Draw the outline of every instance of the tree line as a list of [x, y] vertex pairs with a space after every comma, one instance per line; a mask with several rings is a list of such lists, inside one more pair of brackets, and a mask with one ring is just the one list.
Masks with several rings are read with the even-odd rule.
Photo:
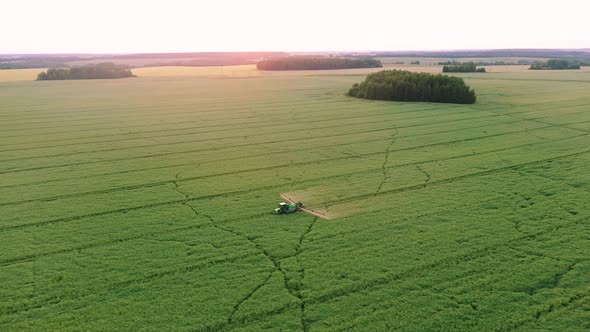
[[38, 74], [37, 80], [65, 80], [88, 79], [113, 79], [130, 77], [134, 77], [134, 76], [127, 66], [121, 65], [117, 65], [113, 63], [100, 63], [85, 66], [68, 68], [52, 68]]
[[31, 60], [15, 61], [5, 61], [5, 62], [0, 59], [0, 70], [5, 69], [21, 69], [44, 68], [48, 68], [65, 67], [67, 66], [65, 62], [61, 62], [57, 61], [40, 59], [39, 60], [35, 59]]
[[378, 60], [369, 58], [352, 59], [348, 58], [314, 57], [282, 57], [263, 60], [257, 63], [257, 70], [324, 70], [337, 69], [360, 68], [371, 68], [382, 67], [382, 63]]
[[461, 73], [474, 72], [486, 72], [485, 68], [477, 68], [476, 64], [474, 62], [458, 63], [459, 62], [452, 64], [448, 65], [444, 65], [442, 70], [444, 73], [451, 72]]
[[464, 79], [457, 77], [453, 77], [439, 74], [435, 75], [427, 73], [420, 73], [398, 70], [385, 70], [375, 73], [369, 74], [364, 81], [359, 84], [355, 83], [347, 93], [350, 96], [367, 99], [378, 100], [403, 101], [437, 102], [446, 103], [469, 104], [475, 103], [476, 99], [475, 91], [465, 84]]
[[530, 70], [553, 70], [574, 69], [580, 69], [580, 63], [570, 61], [566, 60], [561, 60], [553, 59], [545, 62], [538, 62], [531, 65]]
[[[533, 63], [532, 61], [526, 60], [520, 60], [517, 62], [513, 62], [497, 61], [493, 62], [489, 61], [482, 61], [474, 62], [476, 66], [496, 66], [517, 65], [529, 65]], [[438, 65], [456, 65], [461, 64], [461, 62], [455, 61], [444, 61], [442, 62], [437, 62]]]

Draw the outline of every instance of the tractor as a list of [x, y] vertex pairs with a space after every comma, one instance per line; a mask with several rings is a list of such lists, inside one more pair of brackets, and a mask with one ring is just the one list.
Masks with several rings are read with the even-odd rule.
[[278, 208], [274, 209], [273, 213], [279, 215], [288, 214], [296, 212], [298, 209], [303, 207], [303, 204], [300, 202], [294, 203], [290, 203], [280, 202]]

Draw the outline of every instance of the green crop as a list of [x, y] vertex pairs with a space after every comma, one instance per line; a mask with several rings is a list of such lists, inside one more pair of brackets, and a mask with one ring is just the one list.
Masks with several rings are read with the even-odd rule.
[[[370, 101], [345, 96], [348, 88], [365, 77], [351, 70], [350, 74], [271, 74], [254, 77], [141, 77], [120, 81], [0, 82], [0, 330], [160, 330], [219, 331], [304, 330], [330, 331], [443, 330], [453, 331], [534, 330], [580, 331], [590, 329], [590, 263], [588, 259], [590, 200], [590, 78], [586, 72], [521, 72], [458, 75], [479, 93], [476, 105]], [[301, 212], [288, 215], [271, 215], [282, 193], [288, 193], [308, 207], [331, 216], [327, 221]]]

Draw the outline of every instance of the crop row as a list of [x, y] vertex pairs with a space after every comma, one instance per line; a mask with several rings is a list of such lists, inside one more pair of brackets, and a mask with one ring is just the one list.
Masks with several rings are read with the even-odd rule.
[[[163, 117], [169, 117], [174, 120], [181, 119], [186, 116], [185, 122], [189, 119], [200, 117], [207, 116], [207, 122], [225, 119], [228, 111], [233, 116], [244, 118], [253, 115], [252, 107], [244, 107], [236, 109], [228, 108], [224, 105], [217, 109], [195, 110], [179, 112], [170, 112], [162, 113], [162, 111], [152, 113], [128, 114], [121, 114], [122, 109], [118, 107], [114, 109], [114, 114], [89, 118], [77, 116], [73, 118], [71, 115], [66, 118], [69, 120], [62, 120], [43, 122], [37, 122], [27, 121], [26, 124], [56, 124], [70, 126], [76, 126], [102, 124], [112, 124], [114, 120], [126, 121], [135, 120], [150, 120], [152, 124], [135, 125], [125, 126], [125, 128], [133, 128], [145, 126], [157, 126], [157, 122], [162, 120]], [[276, 106], [272, 103], [257, 107], [256, 112], [257, 115], [262, 114], [261, 110], [267, 109], [273, 111], [268, 114], [271, 115], [276, 114], [276, 107], [283, 106], [291, 110], [292, 106], [284, 102], [275, 102]], [[38, 127], [34, 126], [30, 127], [19, 127], [6, 121], [7, 127], [6, 131], [38, 130], [39, 129], [55, 129], [56, 125]], [[323, 100], [319, 102], [300, 101], [296, 107], [319, 106], [329, 104]], [[331, 105], [346, 105], [351, 103], [344, 101], [328, 103]], [[99, 128], [96, 129], [114, 129], [119, 128]], [[173, 122], [168, 124], [183, 123], [183, 122]], [[108, 120], [101, 123], [100, 119]], [[288, 112], [282, 112], [284, 117]], [[242, 112], [231, 112], [233, 111], [244, 111]], [[153, 117], [157, 117], [152, 120], [149, 119]], [[211, 117], [213, 115], [218, 117]], [[82, 123], [78, 122], [86, 121]], [[219, 106], [220, 104], [214, 105]]]
[[[252, 121], [254, 122], [245, 121], [244, 117], [233, 118], [239, 121], [226, 124], [219, 124], [219, 119], [213, 119], [199, 120], [198, 123], [209, 122], [214, 122], [222, 126], [231, 125], [233, 129], [236, 124], [249, 123], [249, 124], [256, 123], [269, 123], [268, 119], [261, 121]], [[421, 111], [436, 110], [440, 110], [441, 106], [416, 109], [414, 105], [404, 105], [401, 108], [402, 112], [394, 112], [392, 115]], [[50, 132], [51, 134], [74, 133], [87, 132], [95, 130], [100, 130], [117, 129], [121, 127], [95, 128], [89, 128], [89, 126], [83, 124], [85, 128], [84, 130], [77, 129], [73, 131], [57, 132]], [[297, 110], [296, 116], [303, 119], [298, 119], [298, 121], [317, 118], [313, 116], [311, 117], [308, 115], [316, 115], [318, 111], [305, 111]], [[363, 110], [376, 108], [378, 109], [383, 108], [386, 110], [390, 110], [389, 106], [383, 103], [367, 102], [364, 103]], [[187, 121], [167, 123], [163, 123], [161, 118], [148, 126], [157, 126], [161, 128], [163, 124], [181, 125], [195, 123], [195, 121]], [[289, 112], [279, 112], [274, 111], [267, 115], [273, 117], [278, 116], [278, 120], [291, 116], [293, 111], [291, 106], [289, 106]], [[124, 135], [134, 135], [146, 133], [156, 133], [169, 131], [169, 129], [158, 129], [158, 130], [129, 133], [111, 133], [117, 136]], [[178, 126], [174, 126], [172, 130], [176, 131], [178, 130], [207, 128], [212, 126], [197, 126], [178, 128]], [[565, 105], [561, 104], [559, 109], [585, 106], [585, 104], [571, 105]], [[337, 115], [341, 115], [343, 110], [350, 109], [352, 108], [348, 108], [337, 107], [333, 109]], [[548, 105], [539, 106], [535, 107], [535, 111], [541, 111], [548, 110], [549, 103]], [[465, 108], [475, 110], [484, 111], [488, 111], [488, 108], [461, 107], [461, 109]], [[111, 137], [111, 135], [94, 135], [87, 138], [92, 138]], [[125, 128], [144, 127], [146, 125], [126, 125]], [[325, 113], [326, 109], [322, 108], [320, 118], [325, 118]], [[498, 105], [491, 109], [504, 109], [504, 105]], [[51, 140], [49, 142], [57, 141], [70, 140], [74, 138]], [[276, 125], [277, 119], [273, 119], [270, 123]], [[358, 109], [359, 105], [354, 105], [352, 109]], [[409, 111], [405, 111], [406, 107], [407, 106], [411, 107]], [[46, 142], [48, 141], [33, 141], [29, 143], [42, 142]], [[345, 102], [344, 105], [350, 105], [350, 102]], [[449, 108], [441, 107], [444, 111]], [[17, 138], [26, 137], [18, 135]], [[53, 126], [48, 128], [54, 129], [56, 127]], [[367, 112], [369, 115], [375, 112]], [[223, 112], [224, 120], [225, 118], [225, 112]], [[81, 139], [78, 136], [74, 139]], [[255, 115], [260, 116], [258, 112]], [[296, 107], [300, 107], [299, 103]], [[333, 120], [333, 116], [329, 117]], [[168, 113], [162, 115], [166, 115], [170, 114]]]
[[[277, 124], [272, 126], [273, 130], [264, 132], [264, 134], [288, 133], [303, 130], [341, 127], [348, 125], [340, 123], [350, 120], [356, 122], [353, 124], [367, 124], [378, 123], [384, 121], [402, 121], [436, 117], [436, 115], [428, 114], [412, 117], [398, 119], [392, 118], [392, 114], [372, 114], [367, 115], [344, 117], [340, 117], [338, 121], [328, 118], [322, 120], [302, 122]], [[235, 136], [220, 136], [213, 139], [223, 139], [248, 136], [249, 132], [238, 134], [234, 134], [240, 130], [251, 129], [258, 129], [257, 132], [264, 128], [268, 128], [272, 123], [272, 122], [266, 122], [261, 126], [231, 126], [231, 131]], [[145, 139], [155, 139], [164, 137], [168, 137], [192, 135], [200, 135], [210, 133], [227, 133], [229, 128], [217, 129], [194, 132], [172, 134], [160, 136], [153, 136], [145, 137]], [[179, 142], [167, 143], [152, 143], [152, 146], [178, 144], [185, 142], [195, 142], [206, 141], [210, 139], [202, 139], [204, 140], [190, 141], [183, 140]], [[74, 145], [86, 145], [87, 143], [72, 144], [43, 147], [46, 148], [60, 147]], [[334, 125], [321, 127], [316, 125], [324, 122], [334, 124]], [[15, 151], [22, 151], [38, 148], [30, 148], [28, 149], [23, 149], [5, 150], [0, 152]], [[468, 113], [474, 114], [472, 112], [458, 112], [450, 114], [453, 116]], [[290, 130], [281, 129], [281, 127], [301, 127], [301, 129], [288, 129]], [[134, 146], [132, 147], [125, 147], [120, 149], [139, 148], [147, 146]], [[359, 119], [371, 119], [372, 121], [359, 121]], [[376, 118], [385, 118], [377, 121], [372, 120]], [[112, 139], [104, 142], [114, 143]], [[102, 150], [96, 150], [88, 152], [99, 152]], [[121, 140], [117, 140], [117, 142], [125, 141], [126, 139]], [[449, 114], [442, 113], [447, 117]], [[209, 128], [208, 125], [202, 128]], [[188, 128], [192, 130], [196, 128]]]
[[[288, 111], [283, 111], [274, 109], [266, 116], [273, 116], [278, 115], [284, 118], [292, 115], [291, 113], [295, 108], [291, 105], [287, 104], [284, 108]], [[307, 112], [304, 110], [298, 109], [302, 106], [306, 106], [304, 102], [299, 103], [294, 107], [297, 108], [297, 113], [298, 117], [301, 115], [310, 114], [314, 114], [318, 113], [314, 110], [314, 111]], [[361, 103], [365, 105], [370, 105], [380, 107], [389, 107], [387, 104], [383, 103], [367, 102]], [[172, 113], [161, 113], [160, 118], [156, 119], [156, 122], [152, 124], [153, 126], [162, 125], [162, 116], [168, 116]], [[540, 109], [545, 109], [555, 103], [547, 103], [542, 105], [537, 105], [533, 108]], [[227, 113], [225, 109], [223, 112], [215, 112], [214, 115], [218, 115], [222, 116], [225, 120]], [[477, 106], [479, 107], [473, 107], [471, 108], [483, 111], [490, 107]], [[358, 104], [360, 102], [354, 101], [343, 101], [344, 105], [349, 105], [352, 103]], [[401, 107], [402, 110], [408, 107], [415, 107], [415, 105], [406, 104]], [[560, 102], [559, 106], [564, 107], [575, 107], [571, 105], [566, 105]], [[129, 125], [124, 127], [126, 128], [141, 127], [142, 125], [137, 126], [133, 125]], [[317, 105], [324, 105], [333, 104], [333, 101], [330, 103], [324, 102]], [[238, 115], [239, 117], [233, 119], [239, 119], [243, 121], [245, 117]], [[449, 107], [439, 106], [436, 108], [441, 109], [439, 108], [447, 109], [451, 107]], [[494, 105], [491, 107], [505, 107], [505, 105]], [[244, 115], [252, 115], [252, 111], [244, 113]], [[80, 124], [85, 126], [88, 131], [89, 124]], [[190, 113], [194, 115], [199, 115], [200, 112], [196, 112]], [[258, 116], [262, 114], [257, 110], [255, 114]], [[109, 117], [110, 121], [108, 122], [112, 122], [113, 118]], [[209, 118], [205, 121], [210, 121], [214, 120]], [[73, 132], [81, 132], [79, 129]], [[57, 134], [59, 132], [52, 132], [53, 134]], [[55, 126], [51, 126], [50, 128], [55, 128]], [[579, 106], [583, 106], [583, 104], [579, 104]], [[220, 119], [214, 119], [219, 121]], [[110, 129], [116, 129], [116, 127]], [[18, 129], [21, 131], [23, 129]]]
[[[42, 166], [20, 169], [10, 169], [0, 172], [0, 174], [40, 169], [68, 166], [84, 164], [88, 164], [109, 161], [125, 160], [131, 158], [116, 158], [114, 159], [106, 159], [87, 161], [83, 161], [76, 163], [71, 163], [61, 164], [53, 162], [51, 166]], [[176, 152], [154, 153], [138, 156], [132, 158], [145, 158], [159, 156], [164, 156], [190, 153], [206, 151], [218, 149], [218, 147], [212, 147], [208, 148]], [[303, 138], [293, 138], [262, 142], [267, 144], [272, 143], [277, 143], [288, 142], [296, 140], [309, 140], [321, 137], [328, 137], [347, 136], [343, 132], [330, 135], [314, 136], [305, 135]], [[446, 124], [472, 120], [475, 118], [460, 119], [455, 120], [439, 121], [435, 123], [430, 123], [425, 125], [420, 123], [410, 124], [403, 126], [396, 126], [398, 129], [423, 127], [432, 124]], [[244, 147], [262, 144], [259, 142], [252, 142], [229, 146], [231, 147]], [[367, 131], [360, 132], [373, 132], [387, 130], [387, 123], [380, 121], [374, 122], [386, 126], [382, 129], [371, 129]], [[349, 124], [338, 126], [328, 126], [323, 129], [332, 129], [336, 127], [342, 127], [359, 125], [358, 124]], [[482, 117], [485, 118], [502, 117], [506, 114], [496, 114], [489, 116]], [[223, 143], [218, 139], [206, 139], [194, 141], [208, 141], [213, 140], [220, 144]], [[107, 149], [109, 150], [98, 151], [96, 152], [117, 151], [121, 149]], [[80, 153], [67, 153], [64, 156], [76, 155]], [[190, 142], [185, 141], [171, 144], [185, 144]], [[21, 160], [19, 158], [11, 160], [5, 160], [4, 162]], [[292, 131], [295, 132], [302, 131], [306, 134], [306, 129]], [[240, 139], [242, 136], [238, 135], [232, 138]], [[227, 142], [222, 145], [227, 148]], [[88, 154], [93, 152], [80, 152]], [[579, 119], [574, 123], [580, 123]], [[561, 127], [567, 124], [560, 124]], [[22, 159], [29, 159], [27, 156]], [[233, 137], [225, 137], [230, 139]], [[59, 153], [57, 156], [63, 155]]]
[[[161, 211], [161, 205], [159, 208], [146, 208], [144, 215], [137, 215], [137, 222], [146, 221], [142, 228], [145, 232], [136, 233], [135, 231], [128, 234], [117, 232], [117, 234], [121, 234], [121, 238], [117, 237], [106, 241], [88, 241], [88, 243], [84, 240], [81, 241], [80, 245], [74, 248], [89, 248], [94, 246], [98, 246], [106, 244], [115, 243], [118, 241], [124, 241], [143, 237], [142, 233], [151, 234], [158, 234], [161, 230], [159, 226], [152, 229], [147, 225], [147, 221], [154, 218], [157, 220], [157, 213], [154, 212]], [[57, 250], [49, 249], [49, 247], [41, 247], [39, 253], [30, 253], [23, 256], [13, 256], [8, 259], [2, 260], [2, 264], [19, 261], [23, 261], [37, 257], [42, 257], [49, 254], [62, 252], [63, 248]], [[234, 222], [244, 222], [248, 220], [256, 219], [265, 216], [267, 213], [258, 213], [254, 214], [248, 213], [239, 213], [237, 210], [231, 215], [238, 215], [234, 218], [224, 219], [216, 222], [221, 225], [226, 224], [230, 224]], [[181, 221], [180, 223], [170, 230], [165, 230], [165, 232], [180, 230], [184, 229], [186, 225]], [[118, 218], [126, 218], [127, 224], [136, 219], [134, 216], [133, 218], [128, 214], [120, 214]], [[439, 214], [443, 209], [439, 208], [422, 215]], [[186, 229], [197, 228], [208, 225], [206, 224], [200, 224], [196, 225], [192, 224]], [[272, 190], [265, 192], [261, 192], [263, 197], [275, 194]], [[163, 212], [167, 215], [174, 215], [173, 210], [169, 211], [167, 207]], [[238, 201], [242, 201], [248, 198], [242, 195], [235, 198]], [[103, 222], [97, 223], [95, 220], [96, 225], [102, 229], [105, 227]], [[55, 237], [57, 236], [48, 234], [45, 238], [56, 238], [56, 242], [60, 239]], [[210, 200], [200, 205], [207, 206], [213, 203]], [[489, 199], [488, 197], [485, 201], [483, 198], [475, 200], [482, 203]], [[321, 233], [325, 236], [331, 236], [330, 233], [326, 233], [325, 230]], [[371, 223], [375, 226], [381, 225], [381, 222]], [[371, 214], [366, 214], [365, 218], [371, 219]], [[255, 211], [257, 205], [251, 202], [251, 203]], [[83, 228], [85, 229], [94, 224], [90, 224]], [[74, 226], [75, 229], [81, 228], [81, 226]], [[495, 199], [497, 198], [491, 195], [491, 199]], [[447, 210], [447, 205], [443, 203], [443, 205]], [[88, 232], [92, 232], [92, 228], [89, 228]], [[360, 230], [356, 230], [355, 233], [361, 232]], [[555, 183], [563, 183], [562, 180]], [[418, 218], [418, 216], [412, 216], [412, 218]], [[79, 221], [84, 220], [81, 218], [76, 220]], [[322, 236], [316, 239], [321, 240]], [[219, 202], [224, 202], [222, 198]], [[113, 218], [108, 218], [109, 222]], [[18, 253], [22, 255], [22, 250]], [[574, 164], [580, 164], [581, 161]], [[262, 202], [260, 203], [263, 205], [266, 203]], [[339, 233], [339, 236], [345, 235]], [[80, 232], [76, 232], [80, 236]], [[575, 190], [580, 189], [576, 187]], [[399, 198], [398, 200], [397, 200], [400, 205]], [[339, 223], [343, 222], [341, 219]], [[65, 236], [68, 238], [67, 233]], [[547, 162], [543, 163], [547, 165]], [[91, 219], [93, 217], [87, 217]], [[366, 202], [366, 200], [361, 201]]]
[[[531, 131], [539, 131], [548, 129], [554, 126], [546, 126], [525, 131], [521, 130], [503, 131], [495, 134], [477, 135], [472, 135], [448, 141], [396, 148], [389, 148], [388, 153], [454, 145], [461, 143], [475, 141], [485, 141], [496, 137], [513, 136], [513, 145], [505, 146], [499, 149], [485, 150], [479, 153], [470, 152], [461, 154], [459, 149], [457, 154], [429, 160], [421, 160], [394, 166], [397, 167], [423, 164], [435, 161], [440, 161], [472, 156], [477, 154], [504, 151], [522, 147], [534, 146], [547, 143], [545, 138], [540, 142], [520, 144], [515, 140], [521, 132], [528, 136]], [[339, 152], [322, 158], [306, 158], [300, 161], [292, 159], [285, 161], [278, 159], [262, 167], [258, 166], [243, 168], [239, 164], [250, 165], [246, 163], [240, 163], [230, 170], [221, 172], [216, 168], [216, 172], [208, 174], [201, 174], [197, 176], [185, 176], [180, 180], [188, 181], [208, 178], [270, 170], [323, 163], [333, 161], [339, 161], [352, 160], [365, 157], [377, 156], [383, 153], [381, 149], [376, 150], [372, 146], [368, 146], [357, 153], [345, 155]], [[169, 175], [167, 179], [146, 183], [142, 183], [124, 187], [120, 185], [112, 188], [81, 193], [71, 193], [47, 197], [31, 198], [37, 195], [26, 194], [30, 199], [23, 201], [0, 202], [0, 206], [37, 201], [46, 201], [89, 194], [102, 193], [146, 187], [151, 187], [163, 185], [174, 180]], [[588, 134], [580, 134], [562, 137], [563, 132], [556, 132], [561, 138], [554, 138], [552, 142], [565, 140], [581, 136], [585, 136]], [[385, 164], [382, 164], [382, 170], [393, 168]], [[239, 162], [245, 160], [244, 156], [233, 159]], [[226, 166], [231, 159], [224, 159], [223, 162]], [[200, 162], [201, 167], [205, 164], [215, 161]], [[369, 173], [375, 168], [369, 168]], [[257, 159], [262, 156], [258, 154]], [[547, 134], [551, 134], [550, 130]]]
[[[434, 261], [414, 266], [402, 272], [383, 275], [366, 280], [350, 284], [349, 286], [336, 289], [328, 289], [319, 294], [304, 300], [306, 306], [333, 301], [339, 298], [360, 292], [365, 292], [383, 287], [395, 282], [401, 282], [408, 278], [415, 278], [416, 274], [423, 271], [429, 271], [438, 267], [445, 266], [451, 266], [477, 259], [481, 257], [489, 255], [500, 248], [504, 247], [516, 242], [545, 234], [552, 231], [552, 229], [541, 231], [532, 234], [528, 234], [506, 240], [495, 241], [483, 247], [470, 251], [447, 257], [440, 258]], [[234, 325], [268, 318], [270, 316], [280, 314], [291, 307], [287, 305], [282, 307], [274, 308], [270, 311], [260, 310], [258, 313], [243, 317], [239, 321], [228, 324], [225, 322], [219, 322], [204, 326], [194, 328], [193, 331], [201, 331], [222, 330]], [[576, 225], [579, 221], [578, 220], [569, 222], [568, 226]]]
[[[118, 209], [102, 211], [90, 214], [78, 215], [47, 220], [24, 223], [8, 224], [0, 228], [0, 231], [5, 231], [13, 229], [21, 229], [27, 227], [34, 227], [59, 223], [67, 222], [89, 217], [122, 213], [148, 207], [163, 206], [180, 203], [221, 197], [225, 198], [246, 193], [274, 189], [279, 189], [285, 184], [270, 184], [256, 187], [219, 192], [202, 195], [188, 199], [162, 200], [158, 198], [160, 202], [146, 203], [139, 206], [126, 207]], [[492, 174], [548, 161], [576, 156], [590, 152], [590, 150], [583, 150], [565, 154], [557, 155], [553, 157], [518, 163], [513, 163], [507, 166], [496, 168], [487, 169], [483, 171], [478, 171], [451, 177], [443, 177], [442, 179], [430, 181], [427, 185], [424, 183], [404, 185], [390, 189], [385, 189], [378, 193], [374, 192], [367, 192], [350, 196], [336, 200], [324, 202], [328, 206], [338, 203], [342, 204], [360, 200], [365, 198], [378, 196], [421, 189], [437, 185], [450, 183], [474, 177]], [[340, 174], [327, 177], [318, 177], [303, 181], [298, 181], [296, 185], [300, 187], [305, 185], [309, 182], [315, 182], [328, 179], [341, 179], [351, 175], [344, 175]]]
[[[380, 113], [396, 116], [400, 114], [412, 113], [431, 110], [433, 111], [437, 108], [429, 107], [423, 108], [407, 107], [402, 107], [393, 111], [390, 106], [381, 104], [371, 103], [367, 103], [360, 112], [353, 107], [332, 106], [322, 110], [318, 116], [318, 111], [306, 111], [290, 109], [288, 113], [276, 112], [272, 112], [267, 115], [255, 114], [251, 114], [237, 118], [234, 117], [228, 118], [227, 113], [220, 112], [221, 119], [215, 119], [209, 118], [193, 120], [185, 120], [179, 123], [175, 117], [172, 123], [162, 122], [163, 118], [155, 119], [153, 124], [129, 125], [124, 128], [139, 128], [157, 126], [156, 130], [147, 130], [128, 132], [121, 132], [121, 126], [114, 127], [96, 128], [90, 125], [84, 125], [85, 130], [78, 129], [67, 131], [58, 131], [46, 132], [56, 137], [61, 134], [76, 134], [75, 137], [68, 136], [61, 138], [56, 138], [49, 141], [52, 142], [65, 141], [73, 139], [102, 138], [112, 135], [125, 137], [131, 135], [140, 135], [157, 133], [174, 132], [189, 130], [222, 127], [240, 128], [245, 123], [249, 128], [253, 124], [271, 124], [275, 125], [294, 124], [301, 122], [306, 122], [313, 123], [313, 120], [324, 119], [331, 117], [325, 115], [341, 115], [348, 110], [355, 110], [354, 114], [354, 118], [361, 116], [372, 115], [384, 115]], [[78, 135], [96, 131], [109, 131], [101, 135], [82, 136]], [[18, 138], [25, 139], [26, 135], [18, 135], [2, 138]], [[202, 124], [212, 122], [213, 124], [195, 126], [194, 124]], [[351, 103], [344, 103], [343, 106], [351, 106]], [[31, 141], [30, 143], [41, 142], [43, 141]], [[264, 116], [264, 120], [257, 119]], [[284, 122], [287, 118], [291, 121]], [[22, 144], [20, 141], [16, 144]], [[334, 116], [330, 119], [334, 120]]]
[[[130, 104], [128, 99], [117, 103], [117, 114], [121, 110], [129, 110], [134, 111], [138, 109], [145, 110], [160, 109], [167, 106], [181, 108], [190, 110], [196, 107], [202, 107], [219, 106], [220, 104], [229, 105], [230, 108], [223, 108], [230, 110], [243, 110], [249, 108], [242, 105], [249, 104], [257, 107], [255, 108], [276, 105], [281, 105], [286, 103], [285, 98], [289, 98], [289, 93], [283, 98], [277, 98], [281, 101], [268, 100], [267, 96], [250, 96], [247, 98], [242, 97], [236, 98], [227, 97], [213, 98], [203, 98], [202, 96], [194, 101], [186, 102], [173, 98], [168, 99], [160, 98], [158, 102], [169, 102], [169, 105], [163, 104], [154, 105], [150, 100], [143, 100], [146, 102], [138, 104], [136, 100]], [[92, 107], [83, 106], [81, 103], [71, 103], [75, 106], [65, 105], [61, 105], [48, 112], [42, 112], [38, 109], [30, 110], [25, 110], [14, 113], [1, 112], [0, 117], [6, 117], [21, 116], [29, 114], [43, 114], [51, 115], [64, 114], [63, 117], [71, 117], [71, 113], [80, 114], [95, 112], [102, 114], [105, 110], [109, 110], [112, 104], [109, 100], [106, 104], [102, 104]], [[48, 110], [47, 105], [35, 102], [31, 104], [24, 104], [20, 102], [13, 104], [6, 103], [5, 110], [13, 109], [17, 107], [30, 109], [34, 106], [39, 107], [43, 110]], [[320, 100], [329, 98], [323, 93], [314, 92], [307, 94], [298, 94], [297, 98], [301, 98], [305, 100]], [[255, 97], [260, 97], [260, 99], [253, 101]], [[230, 106], [240, 106], [234, 109]]]
[[[432, 268], [450, 263], [456, 263], [465, 261], [465, 259], [470, 259], [478, 257], [480, 252], [489, 252], [489, 248], [497, 248], [498, 244], [494, 243], [488, 247], [454, 257], [446, 257], [440, 260], [429, 263], [422, 266], [417, 266], [403, 273], [403, 274], [388, 275], [356, 283], [349, 287], [344, 289], [328, 290], [306, 301], [307, 304], [312, 304], [325, 302], [341, 296], [348, 295], [360, 290], [366, 290], [385, 285], [392, 281], [411, 275], [418, 270]], [[172, 274], [189, 272], [195, 269], [203, 268], [210, 264], [215, 264], [232, 261], [231, 259], [239, 259], [243, 256], [237, 256], [230, 259], [224, 258], [220, 260], [209, 261], [202, 264], [180, 268], [163, 272], [154, 273], [140, 279], [136, 278], [122, 282], [118, 282], [106, 288], [108, 292], [116, 288], [125, 287], [138, 282], [144, 282]], [[507, 241], [503, 244], [514, 243], [520, 240], [538, 236], [554, 229], [550, 229], [532, 234], [524, 235], [518, 238]], [[25, 309], [28, 310], [51, 303], [52, 297]], [[88, 294], [78, 292], [70, 295], [77, 298], [83, 296]], [[569, 226], [575, 223], [570, 222]], [[253, 317], [247, 317], [248, 320]]]
[[[246, 316], [235, 320], [232, 324], [237, 323], [244, 321], [251, 321], [251, 320], [256, 318], [256, 315], [251, 315], [253, 316]], [[324, 301], [315, 300], [312, 300], [316, 298], [315, 297], [310, 300], [311, 305], [312, 304], [322, 302]], [[137, 279], [134, 279], [136, 283], [137, 282], [142, 282]], [[361, 287], [365, 287], [363, 284]], [[350, 294], [354, 293], [355, 292], [351, 292]], [[177, 270], [180, 271], [182, 270]], [[180, 273], [182, 272], [177, 272]], [[221, 325], [224, 326], [226, 325]]]
[[[402, 138], [407, 137], [413, 137], [430, 136], [439, 134], [450, 133], [481, 128], [492, 128], [495, 126], [517, 124], [521, 122], [507, 121], [495, 121], [482, 125], [477, 125], [473, 126], [469, 124], [465, 126], [453, 126], [452, 129], [437, 130], [437, 126], [424, 128], [424, 132], [412, 135], [400, 135]], [[355, 137], [358, 133], [351, 133], [344, 138], [346, 139], [351, 138], [351, 142], [342, 142], [342, 138], [337, 144], [323, 140], [329, 139], [331, 137], [323, 137], [321, 141], [314, 141], [314, 144], [306, 144], [304, 148], [291, 148], [288, 153], [317, 149], [316, 143], [319, 143], [321, 148], [330, 147], [345, 147], [357, 143], [378, 142], [386, 138], [373, 138], [367, 139], [363, 137]], [[181, 163], [166, 164], [161, 166], [146, 168], [136, 168], [130, 169], [135, 165], [128, 165], [124, 171], [97, 174], [96, 176], [118, 174], [125, 174], [130, 172], [157, 169], [162, 169], [168, 167], [194, 165], [196, 162], [185, 162]], [[275, 151], [265, 152], [263, 150], [258, 153], [251, 155], [218, 158], [216, 159], [207, 159], [203, 162], [225, 161], [234, 160], [255, 156], [259, 157], [269, 155], [285, 153], [280, 151]], [[73, 178], [85, 179], [94, 177], [95, 175], [88, 175], [88, 169], [84, 171], [84, 176]], [[230, 151], [226, 151], [233, 148], [230, 147], [222, 149], [216, 151], [220, 153], [223, 152], [226, 156]], [[27, 184], [39, 184], [48, 182], [52, 182], [55, 180], [41, 181], [30, 182]], [[95, 163], [97, 165], [104, 164], [108, 165], [108, 161]], [[262, 147], [267, 150], [270, 148], [263, 143]], [[149, 163], [153, 164], [157, 161], [152, 158]], [[68, 173], [74, 174], [71, 166]], [[1, 187], [12, 187], [15, 185], [7, 185]], [[389, 129], [377, 130], [387, 132]], [[28, 174], [27, 178], [31, 178], [32, 174]], [[6, 183], [10, 183], [9, 179], [5, 179]], [[129, 158], [122, 158], [123, 162]], [[369, 136], [373, 131], [368, 132]], [[447, 128], [444, 124], [442, 128]]]

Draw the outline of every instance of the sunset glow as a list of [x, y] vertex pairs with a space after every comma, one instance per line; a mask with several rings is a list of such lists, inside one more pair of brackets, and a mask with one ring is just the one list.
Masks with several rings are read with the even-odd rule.
[[550, 5], [537, 1], [468, 1], [464, 0], [403, 2], [369, 0], [357, 3], [338, 1], [315, 1], [305, 0], [294, 2], [262, 0], [240, 1], [192, 1], [186, 0], [150, 1], [124, 1], [106, 0], [98, 2], [66, 0], [20, 0], [3, 2], [2, 9], [0, 53], [75, 53], [154, 52], [243, 51], [381, 50], [465, 49], [498, 48], [579, 48], [590, 47], [590, 38], [587, 32], [587, 16], [590, 11], [590, 3], [582, 0], [565, 0], [560, 2], [560, 8], [572, 8], [566, 15], [555, 11]]

